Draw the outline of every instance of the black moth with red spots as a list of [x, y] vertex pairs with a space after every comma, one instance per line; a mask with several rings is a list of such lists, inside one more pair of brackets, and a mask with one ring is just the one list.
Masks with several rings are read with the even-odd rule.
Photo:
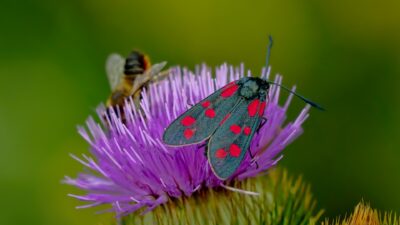
[[[251, 77], [245, 77], [230, 83], [212, 94], [189, 109], [170, 124], [163, 134], [163, 141], [170, 146], [179, 146], [196, 144], [208, 140], [207, 153], [209, 162], [214, 173], [219, 179], [224, 180], [230, 177], [239, 166], [245, 155], [250, 145], [252, 138], [259, 127], [267, 104], [269, 87], [270, 85], [276, 85], [298, 97], [308, 104], [320, 110], [324, 110], [321, 106], [298, 94], [284, 86], [261, 78]], [[270, 52], [272, 47], [272, 37], [268, 36], [270, 41], [268, 48], [266, 65], [268, 69]]]
[[207, 155], [212, 169], [215, 174], [219, 179], [224, 180], [230, 177], [239, 166], [245, 155], [255, 132], [260, 125], [265, 110], [269, 87], [269, 83], [264, 79], [252, 77], [246, 77], [230, 83], [212, 94], [192, 107], [171, 123], [164, 133], [163, 140], [167, 145], [176, 146], [190, 145], [202, 142], [208, 139], [208, 151]]

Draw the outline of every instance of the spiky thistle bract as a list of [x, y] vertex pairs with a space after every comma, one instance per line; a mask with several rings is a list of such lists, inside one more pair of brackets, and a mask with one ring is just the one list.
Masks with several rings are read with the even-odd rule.
[[260, 193], [258, 197], [230, 191], [222, 188], [212, 189], [204, 189], [194, 194], [193, 196], [181, 198], [170, 202], [158, 208], [142, 217], [135, 214], [130, 215], [121, 219], [121, 223], [125, 225], [142, 224], [153, 224], [178, 225], [195, 224], [199, 225], [240, 224], [256, 224], [277, 225], [281, 224], [300, 225], [312, 225], [316, 223], [324, 211], [316, 209], [316, 203], [311, 193], [309, 185], [305, 183], [301, 177], [296, 178], [290, 177], [285, 169], [275, 169], [270, 171], [267, 175], [241, 181], [235, 181], [230, 184], [234, 187], [240, 189], [251, 190]]
[[326, 219], [321, 225], [400, 225], [400, 217], [396, 213], [390, 212], [381, 212], [376, 209], [370, 207], [370, 205], [365, 203], [366, 202], [362, 201], [355, 207], [354, 212], [349, 215], [341, 218], [339, 217], [333, 220]]

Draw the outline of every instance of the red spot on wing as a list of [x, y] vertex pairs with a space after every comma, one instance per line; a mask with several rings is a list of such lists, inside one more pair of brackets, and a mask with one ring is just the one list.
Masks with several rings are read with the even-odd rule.
[[238, 134], [241, 132], [241, 127], [239, 125], [235, 124], [234, 124], [230, 126], [230, 130], [233, 132], [231, 133]]
[[194, 134], [196, 132], [192, 129], [186, 128], [188, 129], [185, 129], [183, 134], [185, 138], [189, 140]]
[[205, 116], [206, 116], [210, 118], [214, 118], [216, 115], [215, 110], [210, 108], [205, 111]]
[[251, 101], [249, 105], [248, 106], [248, 113], [250, 117], [252, 117], [256, 115], [258, 108], [259, 103], [260, 103], [259, 99], [254, 99], [256, 100]]
[[235, 86], [235, 81], [233, 81], [229, 83], [223, 87], [224, 89], [224, 90], [228, 88], [233, 86], [234, 84]]
[[229, 118], [231, 114], [229, 112], [222, 120], [219, 125], [221, 125]]
[[244, 134], [246, 135], [250, 135], [251, 131], [251, 128], [248, 126], [246, 126], [243, 131]]
[[181, 121], [181, 124], [184, 126], [189, 126], [193, 124], [194, 122], [195, 124], [196, 119], [190, 116], [188, 116], [184, 117]]
[[266, 106], [266, 102], [264, 101], [262, 102], [261, 102], [259, 110], [259, 116], [261, 116], [265, 113], [264, 112]]
[[218, 149], [215, 153], [215, 157], [220, 158], [218, 159], [222, 159], [226, 157], [227, 156], [227, 152], [223, 149]]
[[232, 85], [232, 83], [228, 85], [224, 89], [221, 94], [221, 98], [222, 97], [226, 98], [231, 96], [238, 90], [239, 86], [237, 84], [233, 83]]
[[200, 104], [205, 108], [209, 107], [210, 105], [210, 101], [205, 101], [202, 103]]
[[229, 149], [230, 155], [233, 157], [239, 157], [241, 152], [241, 150], [239, 146], [235, 144], [231, 144], [230, 148]]

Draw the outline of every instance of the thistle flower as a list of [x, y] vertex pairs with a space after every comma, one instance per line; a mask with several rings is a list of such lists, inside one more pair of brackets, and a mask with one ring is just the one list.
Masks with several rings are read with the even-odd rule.
[[[131, 100], [127, 100], [124, 109], [125, 123], [121, 122], [118, 112], [111, 111], [110, 116], [105, 120], [103, 116], [106, 109], [102, 106], [98, 108], [98, 115], [102, 121], [99, 125], [92, 117], [87, 120], [87, 128], [79, 127], [79, 132], [90, 145], [91, 156], [73, 157], [93, 172], [80, 173], [76, 179], [66, 177], [64, 182], [70, 184], [87, 191], [86, 196], [70, 195], [76, 198], [90, 203], [79, 208], [91, 207], [102, 204], [110, 204], [114, 212], [118, 215], [123, 215], [140, 210], [144, 214], [151, 211], [158, 206], [188, 197], [207, 189], [226, 188], [232, 190], [241, 191], [228, 185], [261, 174], [277, 164], [282, 157], [281, 151], [302, 133], [301, 126], [308, 116], [309, 107], [305, 107], [300, 113], [295, 121], [284, 124], [286, 117], [286, 111], [290, 103], [292, 96], [290, 95], [283, 106], [278, 104], [280, 89], [276, 86], [272, 86], [269, 93], [269, 102], [264, 115], [269, 120], [253, 138], [250, 148], [255, 158], [251, 159], [248, 153], [237, 170], [227, 181], [220, 181], [213, 173], [204, 154], [204, 146], [196, 145], [172, 148], [166, 146], [161, 142], [162, 133], [169, 123], [195, 103], [199, 101], [231, 81], [239, 79], [245, 74], [243, 66], [236, 68], [224, 64], [216, 69], [215, 79], [211, 70], [205, 65], [197, 68], [195, 74], [186, 69], [176, 68], [172, 69], [168, 79], [149, 85], [148, 90], [142, 92], [142, 98], [139, 111]], [[282, 77], [278, 75], [274, 78], [276, 83], [281, 83]], [[261, 76], [269, 76], [269, 71], [263, 70]], [[241, 192], [249, 194], [256, 194], [250, 190]], [[246, 75], [251, 76], [250, 70]]]

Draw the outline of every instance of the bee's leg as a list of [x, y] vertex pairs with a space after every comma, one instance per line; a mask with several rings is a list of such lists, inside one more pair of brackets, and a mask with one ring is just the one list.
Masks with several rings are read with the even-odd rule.
[[258, 128], [257, 129], [256, 133], [258, 134], [261, 128], [265, 125], [268, 120], [267, 118], [263, 117], [260, 119], [262, 120]]
[[160, 71], [158, 74], [154, 75], [154, 76], [152, 80], [157, 81], [161, 80], [165, 78], [171, 73], [171, 69], [165, 69], [167, 70]]
[[256, 169], [260, 168], [259, 167], [259, 166], [252, 153], [251, 154], [251, 150], [249, 146], [249, 154], [251, 158], [251, 162], [253, 163], [253, 161], [256, 165]]

